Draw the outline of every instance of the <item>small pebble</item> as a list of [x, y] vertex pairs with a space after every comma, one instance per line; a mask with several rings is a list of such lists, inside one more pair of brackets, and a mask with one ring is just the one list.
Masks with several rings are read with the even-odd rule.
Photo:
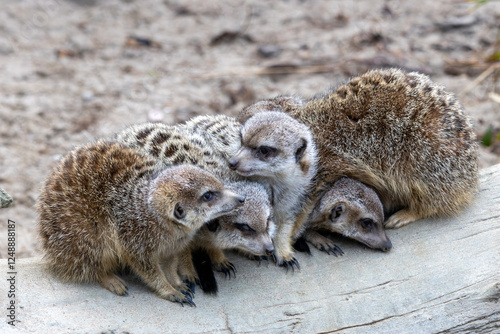
[[86, 91], [82, 93], [82, 99], [86, 101], [89, 101], [94, 99], [94, 95], [93, 92], [89, 91]]
[[281, 52], [280, 46], [272, 44], [267, 44], [265, 45], [261, 45], [258, 49], [258, 51], [259, 55], [265, 58], [270, 58], [278, 56]]

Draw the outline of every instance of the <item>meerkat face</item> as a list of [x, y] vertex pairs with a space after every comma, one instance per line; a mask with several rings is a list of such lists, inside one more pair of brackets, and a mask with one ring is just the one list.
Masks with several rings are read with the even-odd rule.
[[224, 187], [221, 181], [211, 174], [198, 167], [186, 165], [172, 167], [167, 169], [156, 178], [153, 183], [150, 196], [150, 201], [152, 205], [160, 215], [185, 226], [195, 229], [201, 227], [203, 223], [210, 221], [222, 215], [228, 214], [242, 205], [245, 201], [244, 197]]
[[300, 123], [284, 113], [276, 112], [264, 112], [255, 115], [246, 121], [241, 131], [241, 148], [229, 161], [229, 167], [244, 176], [255, 176], [274, 177], [277, 175], [296, 175], [297, 171], [304, 172], [302, 163], [306, 162], [308, 167], [312, 162], [306, 160], [310, 157], [304, 157], [312, 144], [312, 137], [306, 126]]
[[239, 208], [230, 214], [220, 217], [206, 225], [216, 239], [216, 244], [225, 249], [229, 248], [242, 250], [257, 255], [271, 255], [274, 250], [272, 239], [275, 233], [275, 225], [272, 219], [272, 208], [267, 193], [262, 185], [256, 183], [246, 182], [235, 182], [229, 186], [230, 189], [245, 196], [245, 203]]
[[376, 193], [370, 188], [359, 182], [348, 178], [344, 178], [336, 182], [333, 188], [331, 189], [321, 198], [316, 221], [313, 224], [320, 227], [356, 240], [372, 248], [384, 251], [388, 251], [393, 247], [385, 232], [383, 224], [384, 220], [383, 207]]
[[275, 233], [275, 225], [271, 217], [264, 218], [259, 224], [254, 224], [258, 217], [252, 217], [252, 219], [248, 219], [249, 217], [237, 213], [220, 217], [212, 221], [208, 225], [208, 229], [215, 235], [216, 244], [225, 249], [238, 249], [256, 255], [271, 255], [274, 250], [272, 239]]

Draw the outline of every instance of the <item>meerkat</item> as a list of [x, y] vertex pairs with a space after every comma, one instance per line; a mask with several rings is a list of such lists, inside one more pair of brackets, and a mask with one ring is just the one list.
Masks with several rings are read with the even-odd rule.
[[383, 206], [376, 192], [362, 183], [346, 177], [336, 180], [332, 186], [319, 200], [316, 204], [309, 217], [309, 227], [304, 233], [304, 238], [317, 248], [328, 253], [336, 254], [343, 252], [332, 241], [318, 233], [319, 230], [324, 230], [341, 234], [362, 243], [371, 248], [388, 251], [392, 248], [392, 244], [386, 234], [384, 227], [384, 217]]
[[[103, 287], [118, 295], [127, 295], [127, 287], [124, 281], [115, 274], [123, 265], [129, 267], [159, 296], [170, 301], [195, 305], [176, 273], [178, 254], [186, 248], [196, 232], [206, 222], [233, 211], [244, 203], [244, 197], [229, 190], [213, 175], [195, 166], [185, 165], [166, 167], [150, 157], [119, 143], [102, 140], [95, 143], [79, 147], [66, 155], [48, 177], [37, 202], [39, 234], [48, 264], [55, 274], [66, 281], [97, 282]], [[160, 268], [160, 261], [163, 257], [169, 265], [164, 273]]]
[[[318, 149], [319, 167], [308, 206], [300, 218], [307, 220], [307, 216], [335, 181], [344, 176], [363, 182], [378, 194], [388, 218], [384, 224], [386, 228], [398, 228], [422, 218], [451, 215], [455, 214], [473, 200], [478, 185], [478, 145], [470, 121], [456, 98], [442, 86], [431, 81], [427, 76], [415, 72], [406, 73], [398, 69], [387, 69], [370, 71], [327, 93], [318, 95], [308, 100], [292, 97], [281, 97], [259, 102], [244, 109], [240, 117], [244, 118], [271, 110], [284, 112], [311, 128]], [[335, 207], [331, 207], [330, 212], [334, 211]]]
[[317, 157], [315, 145], [312, 134], [306, 126], [284, 113], [271, 111], [248, 116], [246, 119], [240, 119], [243, 125], [241, 131], [241, 148], [229, 161], [229, 166], [239, 174], [267, 185], [271, 190], [275, 222], [277, 230], [274, 239], [275, 255], [277, 263], [287, 268], [301, 267], [293, 255], [292, 244], [303, 229], [303, 224], [297, 224], [297, 216], [301, 210], [311, 186], [317, 167]]
[[[228, 189], [232, 189], [246, 198], [245, 203], [234, 212], [220, 217], [204, 225], [199, 233], [197, 233], [193, 242], [193, 252], [200, 254], [200, 250], [207, 253], [215, 269], [224, 273], [226, 277], [236, 276], [236, 270], [233, 264], [227, 260], [222, 250], [236, 250], [248, 255], [256, 256], [258, 259], [273, 255], [274, 248], [272, 239], [276, 231], [272, 216], [272, 209], [268, 195], [263, 186], [257, 186], [252, 182], [239, 182], [229, 184]], [[217, 284], [214, 276], [206, 273], [209, 269], [196, 262], [205, 261], [203, 256], [201, 260], [196, 259], [197, 255], [193, 255], [193, 263], [199, 278], [203, 292], [213, 294], [217, 293]]]
[[[222, 251], [230, 248], [245, 249], [250, 253], [258, 256], [271, 253], [274, 249], [269, 235], [273, 230], [272, 210], [268, 194], [264, 186], [247, 180], [228, 168], [228, 158], [236, 152], [240, 145], [240, 139], [239, 134], [241, 126], [237, 121], [226, 116], [199, 116], [183, 124], [172, 126], [159, 123], [149, 123], [134, 125], [116, 134], [113, 138], [158, 160], [165, 164], [189, 163], [200, 167], [214, 174], [229, 188], [238, 193], [245, 194], [246, 201], [237, 211], [219, 219], [217, 229], [212, 221], [212, 229], [205, 227], [200, 230], [192, 243], [192, 248], [202, 247], [209, 252], [215, 269], [226, 274], [234, 272], [234, 268]], [[189, 250], [182, 255], [182, 262], [179, 268], [181, 275], [190, 283], [197, 281]]]

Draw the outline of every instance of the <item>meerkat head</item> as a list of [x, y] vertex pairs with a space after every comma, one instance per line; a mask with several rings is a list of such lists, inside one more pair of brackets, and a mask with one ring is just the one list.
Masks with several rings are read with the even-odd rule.
[[319, 204], [313, 212], [313, 223], [314, 225], [332, 232], [338, 233], [350, 238], [354, 239], [372, 248], [384, 251], [388, 251], [392, 248], [392, 244], [386, 235], [383, 224], [384, 220], [383, 206], [375, 191], [362, 183], [349, 178], [340, 178], [325, 194], [320, 200]]
[[245, 201], [244, 197], [228, 189], [214, 176], [210, 173], [198, 167], [189, 165], [178, 165], [166, 169], [159, 174], [152, 182], [149, 194], [149, 202], [155, 212], [162, 217], [176, 222], [181, 225], [194, 229], [200, 228], [202, 224], [218, 217], [229, 213], [243, 205]]
[[212, 232], [218, 246], [223, 249], [239, 249], [257, 255], [271, 255], [274, 250], [272, 239], [275, 232], [275, 225], [272, 219], [272, 209], [268, 195], [264, 187], [256, 182], [233, 182], [227, 187], [245, 197], [245, 203], [235, 211], [227, 215], [222, 216], [214, 220], [207, 224], [207, 228]]
[[248, 119], [243, 125], [241, 132], [241, 148], [229, 161], [229, 167], [244, 176], [258, 176], [272, 178], [279, 178], [300, 177], [313, 174], [316, 166], [316, 151], [311, 132], [308, 127], [284, 113], [271, 111], [258, 113]]
[[287, 112], [292, 109], [297, 108], [305, 104], [305, 101], [301, 98], [297, 96], [279, 96], [274, 98], [257, 102], [246, 107], [240, 112], [237, 118], [238, 121], [243, 124], [250, 118], [257, 114], [257, 113], [274, 111], [279, 112]]

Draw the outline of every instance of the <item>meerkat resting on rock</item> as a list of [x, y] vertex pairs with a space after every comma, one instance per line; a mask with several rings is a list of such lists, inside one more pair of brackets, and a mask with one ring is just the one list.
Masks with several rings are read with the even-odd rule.
[[[251, 105], [242, 111], [242, 117], [268, 111], [282, 111], [308, 126], [313, 133], [319, 156], [318, 172], [308, 206], [300, 219], [305, 219], [336, 180], [344, 176], [360, 181], [375, 190], [381, 201], [388, 218], [385, 222], [386, 228], [397, 228], [422, 218], [455, 214], [472, 201], [477, 188], [478, 178], [478, 145], [470, 122], [457, 99], [440, 85], [433, 82], [426, 76], [415, 72], [407, 73], [397, 69], [370, 71], [327, 93], [308, 100], [292, 97], [280, 97]], [[335, 207], [323, 207], [322, 217], [335, 217]]]
[[336, 180], [332, 186], [318, 201], [308, 218], [308, 224], [309, 228], [304, 232], [304, 238], [313, 244], [317, 248], [326, 252], [336, 254], [337, 246], [331, 241], [317, 232], [323, 230], [337, 233], [356, 240], [372, 248], [388, 251], [392, 248], [392, 244], [387, 236], [383, 225], [384, 219], [383, 206], [374, 190], [360, 182], [346, 177]]
[[316, 172], [317, 164], [316, 150], [312, 135], [307, 127], [284, 113], [278, 112], [266, 112], [239, 119], [243, 125], [241, 132], [241, 148], [229, 161], [230, 167], [240, 174], [268, 186], [272, 195], [272, 203], [277, 231], [274, 239], [275, 255], [277, 263], [288, 268], [300, 267], [298, 262], [293, 256], [292, 244], [294, 240], [303, 231], [303, 224], [297, 224], [297, 218], [312, 184], [312, 179]]
[[[115, 135], [114, 139], [142, 152], [166, 164], [188, 163], [201, 167], [217, 176], [226, 186], [246, 198], [245, 202], [238, 210], [212, 221], [198, 232], [191, 245], [191, 249], [202, 248], [208, 252], [216, 270], [221, 271], [230, 276], [236, 270], [223, 253], [223, 249], [237, 249], [246, 251], [253, 255], [262, 256], [271, 254], [274, 249], [271, 238], [274, 230], [274, 224], [272, 220], [272, 210], [268, 194], [263, 186], [255, 182], [251, 182], [229, 169], [227, 160], [240, 148], [240, 139], [239, 134], [241, 126], [237, 121], [226, 116], [199, 116], [183, 124], [172, 126], [159, 123], [147, 123], [132, 126]], [[183, 255], [180, 270], [182, 274], [188, 281], [193, 282], [197, 279], [191, 260], [190, 251]]]
[[[163, 298], [171, 301], [195, 305], [177, 273], [177, 258], [204, 223], [231, 212], [243, 204], [245, 198], [227, 189], [214, 175], [194, 166], [184, 165], [167, 167], [153, 159], [121, 144], [102, 140], [88, 145], [79, 147], [67, 154], [47, 178], [37, 203], [39, 234], [48, 264], [55, 274], [64, 280], [82, 282], [97, 282], [105, 288], [119, 295], [127, 295], [127, 285], [115, 274], [121, 267], [128, 266], [154, 291]], [[167, 265], [165, 274], [160, 267], [160, 262], [163, 258]]]

